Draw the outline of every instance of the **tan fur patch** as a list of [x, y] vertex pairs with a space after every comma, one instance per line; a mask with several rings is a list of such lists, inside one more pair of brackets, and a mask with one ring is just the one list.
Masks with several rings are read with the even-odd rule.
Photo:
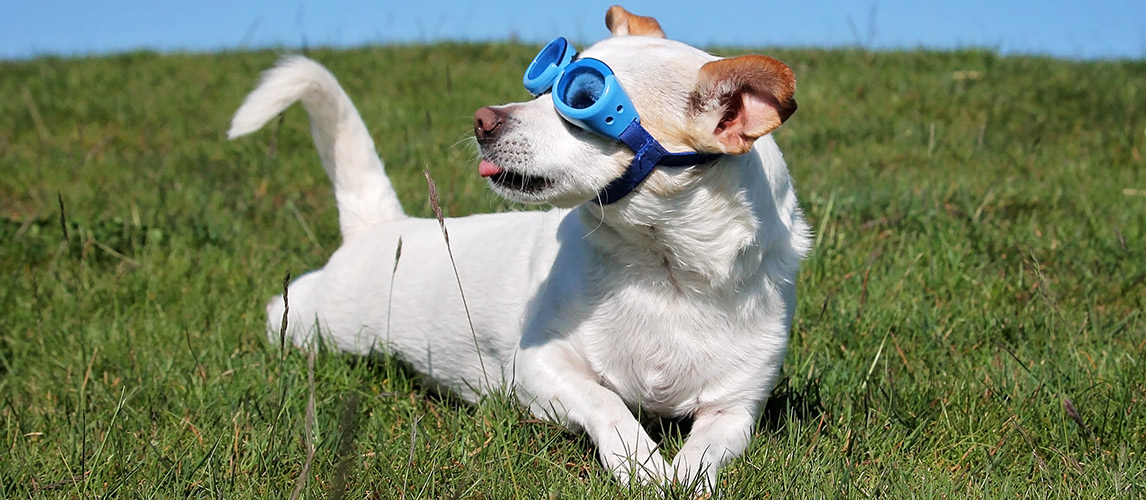
[[654, 18], [632, 14], [619, 5], [613, 5], [607, 12], [605, 22], [613, 36], [646, 36], [664, 38], [667, 37], [659, 24]]
[[796, 88], [795, 75], [787, 65], [773, 58], [760, 55], [748, 55], [709, 62], [700, 69], [697, 87], [691, 98], [690, 107], [698, 116], [707, 116], [709, 120], [700, 120], [711, 128], [697, 133], [710, 134], [725, 153], [740, 154], [748, 151], [756, 139], [776, 129], [796, 111], [797, 105], [794, 95]]

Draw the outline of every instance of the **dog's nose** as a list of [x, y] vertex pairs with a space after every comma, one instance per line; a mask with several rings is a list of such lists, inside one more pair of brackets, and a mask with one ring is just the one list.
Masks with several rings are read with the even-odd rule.
[[505, 117], [504, 112], [488, 107], [483, 107], [476, 111], [474, 117], [474, 130], [475, 136], [480, 143], [494, 138], [499, 133]]

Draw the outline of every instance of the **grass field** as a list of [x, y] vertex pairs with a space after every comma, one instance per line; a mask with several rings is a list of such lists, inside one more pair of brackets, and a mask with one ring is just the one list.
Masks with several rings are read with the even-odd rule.
[[[319, 267], [339, 244], [335, 204], [299, 108], [252, 138], [230, 143], [223, 138], [231, 114], [278, 52], [129, 56], [0, 62], [0, 498], [287, 498], [301, 485], [301, 498], [659, 498], [657, 491], [620, 487], [598, 464], [589, 440], [534, 419], [509, 400], [495, 398], [473, 407], [432, 393], [391, 362], [320, 354], [309, 371], [306, 353], [275, 350], [263, 338], [263, 304], [282, 287], [283, 276]], [[799, 307], [782, 380], [747, 452], [720, 475], [724, 498], [1146, 497], [1146, 62], [1074, 62], [995, 55], [986, 51], [875, 53], [854, 50], [770, 50], [797, 71], [800, 110], [777, 134], [816, 235], [814, 252], [801, 271]], [[311, 52], [337, 75], [365, 117], [408, 212], [429, 215], [423, 169], [433, 172], [449, 215], [512, 209], [482, 185], [470, 140], [472, 112], [481, 105], [526, 99], [519, 76], [537, 47], [514, 45], [436, 45]], [[669, 452], [680, 446], [681, 425], [655, 424]], [[313, 373], [313, 418], [307, 415]]]

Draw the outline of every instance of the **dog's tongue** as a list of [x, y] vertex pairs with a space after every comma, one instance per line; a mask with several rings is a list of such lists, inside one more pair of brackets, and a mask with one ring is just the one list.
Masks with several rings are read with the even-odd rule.
[[482, 177], [489, 177], [503, 172], [503, 169], [489, 161], [484, 159], [482, 159], [479, 164], [478, 174]]

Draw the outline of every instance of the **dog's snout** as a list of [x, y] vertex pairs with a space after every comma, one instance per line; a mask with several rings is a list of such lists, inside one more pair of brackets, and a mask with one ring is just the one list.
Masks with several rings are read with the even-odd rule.
[[474, 133], [478, 141], [483, 143], [496, 137], [501, 131], [505, 117], [505, 113], [490, 107], [483, 107], [476, 111], [474, 117]]

